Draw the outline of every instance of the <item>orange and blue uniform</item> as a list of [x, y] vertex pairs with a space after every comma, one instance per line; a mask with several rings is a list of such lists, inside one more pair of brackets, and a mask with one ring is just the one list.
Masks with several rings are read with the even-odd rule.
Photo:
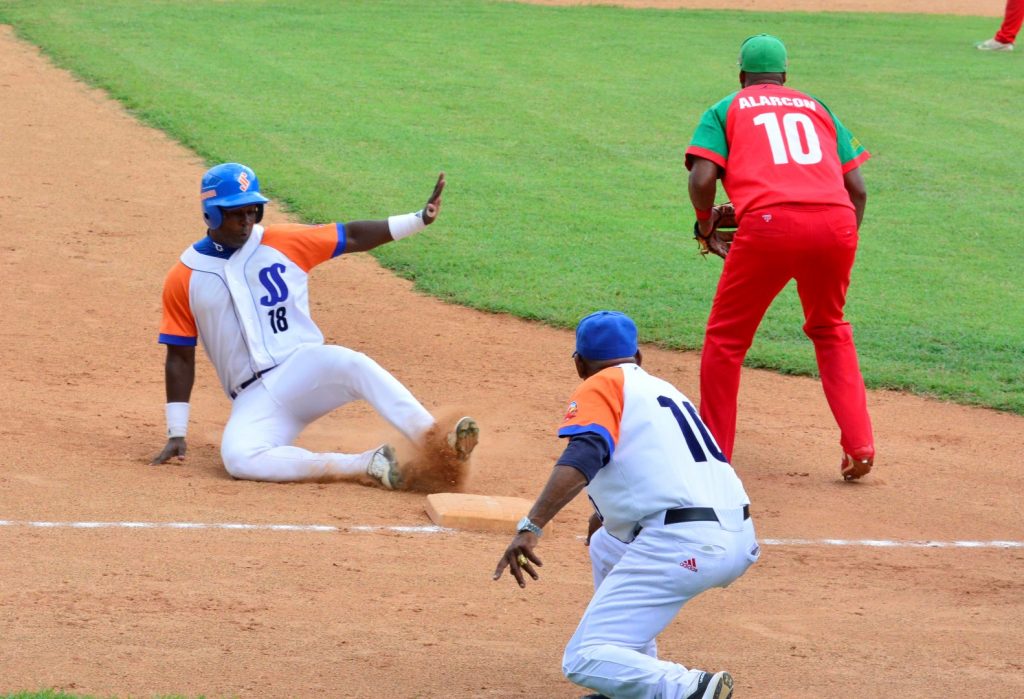
[[625, 363], [605, 368], [585, 380], [573, 394], [558, 435], [571, 440], [557, 464], [578, 469], [588, 479], [587, 492], [604, 524], [589, 541], [596, 592], [565, 650], [562, 670], [571, 681], [609, 696], [690, 696], [708, 674], [657, 657], [655, 638], [690, 599], [708, 589], [728, 586], [759, 558], [759, 550], [744, 488], [687, 397], [666, 381], [649, 374], [637, 364]]
[[164, 316], [161, 323], [159, 340], [162, 344], [195, 346], [200, 336], [226, 392], [232, 398], [242, 384], [254, 376], [277, 366], [303, 345], [323, 344], [323, 336], [309, 315], [307, 274], [314, 266], [343, 253], [345, 245], [345, 230], [342, 224], [311, 226], [287, 224], [253, 228], [251, 240], [240, 250], [225, 248], [207, 237], [188, 248], [167, 275], [163, 295]]
[[159, 343], [194, 347], [201, 340], [225, 391], [233, 400], [231, 416], [222, 437], [221, 454], [227, 472], [238, 478], [269, 481], [289, 481], [342, 477], [365, 472], [374, 450], [362, 454], [314, 453], [291, 445], [307, 424], [348, 402], [363, 399], [410, 440], [418, 440], [435, 424], [432, 416], [399, 381], [366, 355], [347, 348], [324, 344], [324, 336], [310, 316], [307, 275], [313, 267], [343, 253], [347, 244], [344, 224], [254, 226], [246, 243], [239, 249], [225, 248], [207, 237], [186, 249], [165, 279]]

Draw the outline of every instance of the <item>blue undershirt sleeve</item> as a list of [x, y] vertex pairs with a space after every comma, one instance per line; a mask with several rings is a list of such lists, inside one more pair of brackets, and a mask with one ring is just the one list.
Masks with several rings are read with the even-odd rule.
[[592, 431], [571, 436], [565, 450], [555, 464], [569, 466], [578, 470], [583, 474], [589, 483], [610, 460], [611, 454], [605, 439]]

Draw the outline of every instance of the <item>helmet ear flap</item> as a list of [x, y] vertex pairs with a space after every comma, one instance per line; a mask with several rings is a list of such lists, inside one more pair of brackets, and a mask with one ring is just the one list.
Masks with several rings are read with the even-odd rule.
[[213, 206], [204, 206], [204, 212], [203, 216], [207, 226], [211, 230], [215, 230], [219, 228], [223, 222], [223, 217], [221, 208], [215, 205]]

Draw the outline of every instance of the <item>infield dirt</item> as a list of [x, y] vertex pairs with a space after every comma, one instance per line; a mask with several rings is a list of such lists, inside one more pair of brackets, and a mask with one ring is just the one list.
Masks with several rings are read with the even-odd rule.
[[[163, 348], [155, 343], [163, 275], [184, 247], [201, 235], [195, 189], [205, 164], [160, 133], [140, 125], [105, 95], [76, 81], [0, 26], [0, 265], [7, 297], [0, 332], [5, 350], [0, 432], [0, 692], [49, 687], [101, 696], [378, 697], [575, 697], [582, 694], [560, 675], [561, 652], [591, 594], [589, 563], [581, 541], [588, 505], [581, 497], [557, 518], [556, 532], [540, 546], [542, 580], [525, 589], [489, 579], [507, 536], [463, 533], [424, 534], [360, 528], [428, 525], [423, 496], [352, 485], [274, 485], [230, 480], [219, 463], [218, 440], [229, 406], [205, 357], [199, 363], [187, 464], [148, 467], [163, 442]], [[727, 591], [712, 591], [691, 603], [659, 639], [662, 655], [689, 665], [734, 672], [739, 697], [967, 696], [982, 687], [986, 697], [1024, 697], [1023, 549], [767, 545], [761, 562]], [[750, 494], [762, 539], [1024, 540], [1020, 479], [1024, 418], [888, 392], [869, 393], [880, 451], [876, 471], [862, 483], [840, 482], [836, 429], [816, 380], [745, 371], [735, 464]], [[457, 307], [423, 296], [363, 254], [318, 267], [311, 288], [315, 315], [329, 340], [366, 352], [401, 379], [432, 409], [466, 408], [482, 425], [469, 491], [533, 499], [562, 447], [553, 433], [573, 386], [571, 332]], [[367, 407], [353, 405], [313, 425], [300, 442], [316, 449], [362, 449], [393, 434]], [[39, 528], [30, 521], [287, 523], [333, 525], [341, 532]], [[647, 366], [693, 395], [697, 386], [697, 355], [644, 347]], [[445, 206], [458, 207], [459, 174], [450, 171]], [[428, 235], [444, 237], [444, 218]], [[271, 206], [268, 221], [285, 219]]]

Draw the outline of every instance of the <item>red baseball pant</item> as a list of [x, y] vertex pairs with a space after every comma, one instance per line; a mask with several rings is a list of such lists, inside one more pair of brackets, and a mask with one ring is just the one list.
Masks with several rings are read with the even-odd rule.
[[707, 325], [700, 368], [701, 415], [727, 458], [731, 459], [735, 439], [737, 403], [742, 363], [767, 308], [791, 279], [795, 279], [805, 318], [804, 331], [813, 343], [825, 396], [841, 432], [840, 444], [847, 453], [862, 458], [874, 455], [872, 428], [866, 404], [866, 394], [850, 325], [844, 318], [843, 311], [858, 239], [854, 210], [844, 207], [814, 206], [779, 206], [745, 213], [725, 262]]
[[1024, 0], [1007, 0], [1003, 23], [994, 38], [1001, 43], [1014, 43], [1024, 21]]

